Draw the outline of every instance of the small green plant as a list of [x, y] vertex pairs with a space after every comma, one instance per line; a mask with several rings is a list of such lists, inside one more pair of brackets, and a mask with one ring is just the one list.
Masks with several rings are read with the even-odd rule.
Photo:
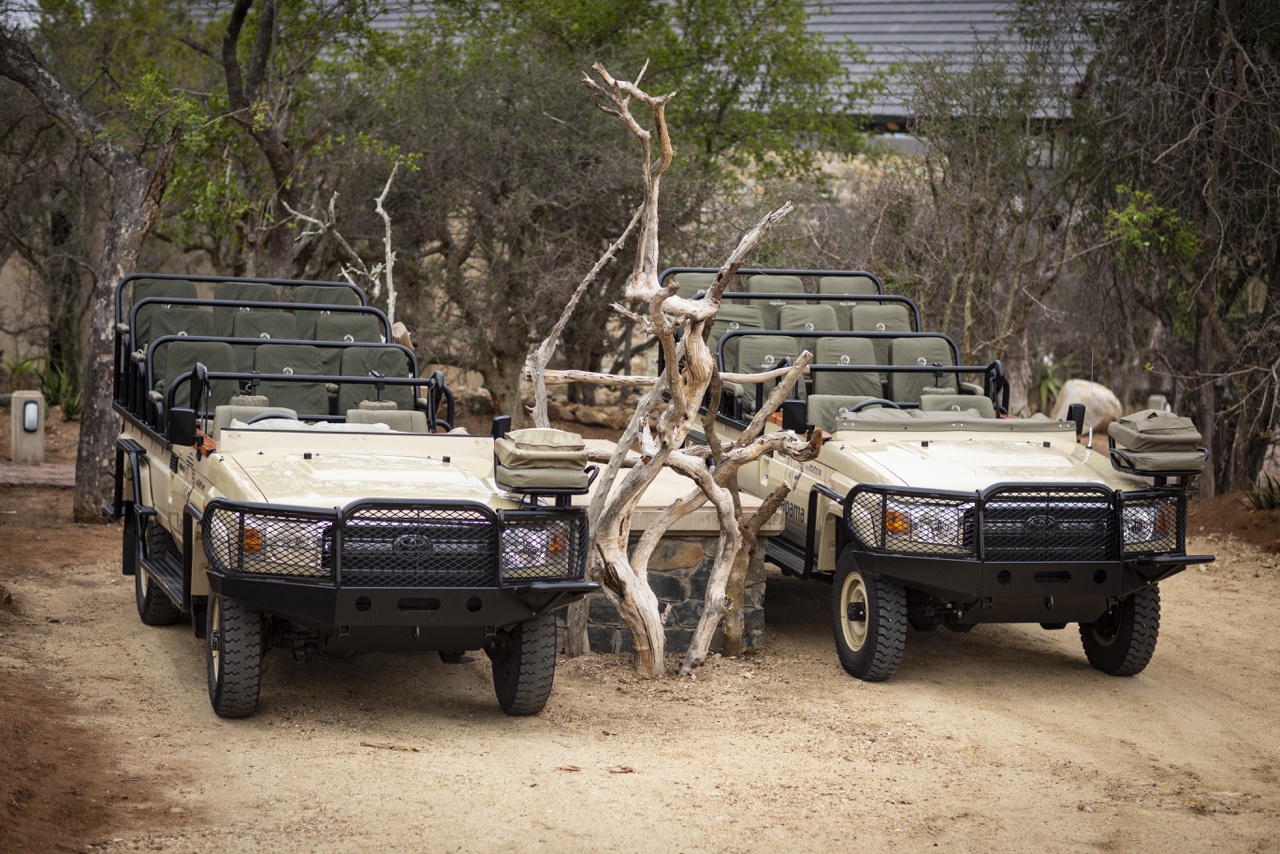
[[33, 389], [42, 385], [42, 377], [43, 357], [35, 356], [20, 356], [7, 360], [4, 366], [9, 390]]
[[1280, 509], [1280, 481], [1269, 475], [1260, 475], [1258, 480], [1248, 494], [1249, 503], [1256, 510], [1275, 510]]
[[83, 409], [83, 384], [81, 378], [81, 371], [78, 365], [51, 364], [46, 374], [43, 389], [48, 405], [61, 407], [64, 420], [72, 421], [78, 419]]

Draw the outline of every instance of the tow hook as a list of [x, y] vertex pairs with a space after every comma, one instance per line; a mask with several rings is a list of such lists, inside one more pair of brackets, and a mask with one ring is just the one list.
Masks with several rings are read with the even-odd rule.
[[850, 602], [847, 607], [847, 619], [852, 622], [865, 622], [866, 618], [866, 602]]

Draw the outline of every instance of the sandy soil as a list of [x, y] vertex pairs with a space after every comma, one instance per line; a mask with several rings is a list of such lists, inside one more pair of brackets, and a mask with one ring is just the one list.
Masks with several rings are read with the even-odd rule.
[[562, 660], [549, 708], [535, 719], [506, 719], [494, 701], [486, 659], [446, 666], [433, 655], [368, 655], [348, 663], [297, 663], [277, 650], [268, 655], [260, 713], [247, 721], [220, 721], [208, 708], [202, 645], [187, 626], [148, 629], [136, 619], [131, 579], [119, 575], [120, 528], [71, 524], [69, 490], [0, 487], [0, 778], [0, 851], [424, 851], [829, 851], [855, 844], [866, 850], [1280, 850], [1280, 638], [1272, 627], [1280, 575], [1280, 519], [1245, 515], [1236, 496], [1197, 508], [1190, 549], [1218, 554], [1218, 561], [1165, 582], [1161, 640], [1150, 667], [1134, 679], [1110, 678], [1088, 668], [1073, 627], [1056, 633], [1024, 626], [985, 626], [967, 634], [910, 634], [903, 667], [892, 681], [875, 686], [849, 679], [837, 665], [827, 618], [829, 587], [774, 576], [768, 583], [766, 649], [747, 659], [712, 659], [693, 680], [640, 680], [621, 657]]

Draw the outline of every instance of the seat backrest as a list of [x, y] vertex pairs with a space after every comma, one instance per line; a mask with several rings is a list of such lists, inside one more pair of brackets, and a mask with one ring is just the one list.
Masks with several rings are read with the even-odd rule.
[[997, 417], [994, 405], [990, 398], [983, 395], [961, 394], [923, 394], [920, 399], [921, 409], [928, 412], [963, 412], [969, 410], [976, 410], [981, 417], [993, 419]]
[[[884, 393], [878, 372], [859, 372], [813, 371], [811, 374], [814, 394], [831, 395], [849, 395], [871, 397], [882, 397]], [[849, 337], [824, 337], [817, 340], [813, 365], [876, 365], [874, 348], [870, 339]]]
[[779, 313], [779, 330], [816, 333], [812, 335], [796, 335], [798, 347], [814, 352], [818, 338], [825, 333], [839, 330], [835, 308], [829, 305], [813, 305], [796, 303], [782, 306]]
[[[744, 336], [741, 340], [739, 355], [739, 373], [754, 373], [772, 370], [782, 366], [783, 359], [789, 359], [793, 364], [799, 352], [796, 340], [789, 336]], [[758, 403], [756, 399], [756, 383], [744, 383], [742, 392], [744, 411], [755, 411]], [[763, 393], [767, 395], [777, 381], [771, 380], [763, 383]], [[796, 385], [796, 395], [804, 397], [803, 382]]]
[[[321, 358], [317, 348], [311, 345], [295, 344], [265, 344], [258, 346], [254, 358], [254, 370], [261, 374], [281, 374], [295, 376], [322, 375], [323, 371]], [[267, 380], [258, 385], [257, 394], [264, 395], [269, 399], [273, 408], [283, 407], [294, 410], [302, 418], [326, 416], [330, 413], [329, 397], [323, 382], [292, 382]]]
[[[394, 346], [373, 347], [342, 347], [340, 374], [344, 376], [369, 377], [375, 373], [387, 377], [410, 377], [410, 365], [404, 351]], [[338, 395], [338, 413], [359, 408], [360, 401], [367, 400], [394, 401], [398, 409], [414, 410], [412, 387], [404, 385], [387, 386], [379, 393], [375, 385], [371, 384], [345, 382], [340, 385]]]
[[692, 298], [700, 291], [709, 291], [714, 284], [717, 274], [705, 272], [681, 272], [673, 275], [679, 286], [678, 295], [687, 298]]
[[[758, 274], [747, 277], [747, 290], [753, 293], [769, 293], [800, 294], [804, 293], [803, 280], [798, 276], [770, 275]], [[766, 329], [779, 329], [779, 314], [782, 307], [800, 303], [792, 300], [755, 300], [752, 304], [760, 307]]]
[[829, 433], [834, 431], [836, 420], [843, 411], [850, 409], [859, 403], [880, 395], [868, 396], [833, 394], [810, 394], [807, 399], [807, 419], [819, 429]]
[[[939, 337], [924, 337], [920, 338], [900, 338], [892, 340], [890, 364], [897, 365], [919, 366], [936, 365], [949, 366], [955, 364], [952, 351], [946, 339]], [[925, 388], [947, 389], [953, 393], [958, 392], [957, 377], [955, 373], [936, 374], [924, 372], [890, 372], [888, 382], [889, 398], [896, 402], [920, 402]]]
[[819, 294], [874, 295], [880, 293], [874, 280], [866, 276], [821, 276], [817, 281]]
[[[318, 312], [307, 312], [316, 315], [314, 319], [314, 339], [318, 341], [341, 341], [349, 343], [382, 343], [384, 328], [377, 318], [371, 315], [351, 312], [322, 313]], [[323, 347], [320, 350], [326, 373], [337, 375], [340, 371], [343, 348]]]
[[[213, 336], [213, 321], [211, 313], [196, 307], [186, 306], [173, 306], [151, 318], [149, 326], [149, 338], [140, 341], [140, 347], [145, 349], [151, 341], [167, 335], [188, 336]], [[156, 349], [151, 368], [153, 377], [164, 378], [168, 347], [162, 346]]]
[[231, 404], [216, 406], [213, 427], [212, 438], [217, 441], [222, 430], [230, 426], [232, 421], [248, 422], [254, 417], [270, 413], [275, 414], [280, 414], [286, 417], [297, 417], [296, 411], [276, 406], [242, 405]]
[[[278, 297], [274, 286], [259, 282], [224, 281], [217, 284], [214, 290], [214, 299], [244, 303], [277, 301]], [[213, 310], [215, 329], [215, 334], [221, 337], [232, 337], [236, 313], [251, 312], [250, 306], [240, 306], [215, 306]]]
[[[266, 340], [280, 339], [287, 340], [297, 338], [296, 325], [293, 316], [287, 312], [276, 310], [237, 312], [233, 319], [233, 337]], [[254, 369], [254, 354], [258, 346], [239, 344], [234, 346], [236, 353], [237, 370], [247, 372]]]
[[[352, 288], [330, 285], [302, 285], [293, 290], [294, 303], [303, 303], [323, 305], [343, 305], [356, 306], [361, 304], [359, 296]], [[297, 331], [300, 338], [309, 339], [317, 338], [316, 327], [317, 319], [323, 315], [331, 315], [331, 312], [323, 311], [300, 310], [295, 312], [297, 323]]]
[[[719, 345], [720, 338], [728, 332], [743, 329], [753, 329], [758, 330], [764, 328], [760, 309], [755, 306], [727, 304], [722, 304], [719, 309], [708, 340], [708, 345], [714, 352]], [[734, 337], [725, 342], [725, 352], [723, 362], [726, 371], [737, 371], [740, 337]]]
[[361, 424], [386, 424], [393, 430], [400, 432], [425, 433], [429, 431], [426, 413], [416, 409], [409, 410], [391, 409], [376, 410], [360, 409], [346, 410], [346, 423]]
[[[888, 304], [860, 303], [852, 306], [850, 311], [851, 331], [889, 332], [912, 332], [909, 312], [906, 306], [901, 304]], [[876, 364], [889, 364], [890, 338], [872, 339], [876, 357]]]
[[[850, 277], [832, 276], [818, 277], [818, 294], [878, 295], [879, 290], [874, 280], [865, 276]], [[828, 302], [836, 309], [837, 319], [841, 329], [847, 331], [851, 329], [851, 309], [860, 301], [853, 300]]]
[[[144, 299], [165, 297], [194, 299], [197, 295], [195, 284], [186, 280], [165, 280], [140, 279], [132, 281], [133, 293], [133, 305]], [[132, 335], [133, 349], [143, 349], [151, 341], [163, 334], [151, 331], [150, 326], [154, 318], [170, 310], [172, 306], [166, 303], [151, 303], [139, 307]]]
[[[157, 389], [167, 392], [179, 378], [190, 373], [197, 362], [204, 364], [207, 370], [215, 372], [233, 372], [235, 368], [233, 351], [228, 343], [216, 341], [191, 341], [179, 339], [161, 343], [156, 347], [157, 352], [164, 348], [165, 373], [162, 382], [157, 385]], [[217, 406], [228, 404], [238, 390], [238, 383], [231, 379], [212, 380], [207, 412]], [[178, 391], [175, 406], [184, 407], [189, 405], [190, 384], [186, 384]]]

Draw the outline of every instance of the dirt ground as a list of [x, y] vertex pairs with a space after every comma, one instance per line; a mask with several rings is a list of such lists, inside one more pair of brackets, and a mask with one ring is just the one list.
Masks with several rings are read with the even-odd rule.
[[[485, 659], [447, 666], [434, 656], [368, 655], [348, 663], [298, 663], [276, 650], [267, 659], [260, 713], [245, 721], [214, 717], [207, 700], [202, 645], [187, 626], [145, 628], [134, 611], [132, 580], [119, 575], [120, 528], [70, 523], [71, 490], [46, 487], [0, 488], [0, 851], [487, 851], [829, 851], [855, 844], [865, 850], [1280, 851], [1280, 637], [1272, 626], [1280, 585], [1280, 512], [1251, 513], [1235, 495], [1193, 506], [1190, 549], [1219, 557], [1163, 583], [1162, 633], [1154, 660], [1137, 678], [1108, 678], [1087, 666], [1073, 627], [1056, 633], [1025, 626], [983, 626], [968, 634], [910, 633], [904, 663], [895, 679], [875, 686], [850, 679], [839, 668], [830, 636], [827, 586], [772, 576], [768, 582], [766, 648], [748, 659], [711, 659], [694, 680], [637, 678], [624, 658], [562, 659], [549, 709], [533, 719], [508, 719], [498, 711]], [[74, 425], [53, 424], [49, 462], [73, 460]]]

